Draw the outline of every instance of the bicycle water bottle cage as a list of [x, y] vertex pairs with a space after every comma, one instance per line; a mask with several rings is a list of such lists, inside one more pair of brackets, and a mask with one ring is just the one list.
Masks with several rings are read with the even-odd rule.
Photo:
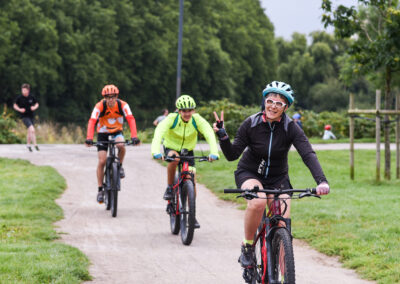
[[187, 149], [182, 149], [180, 155], [183, 156], [188, 156], [189, 152], [189, 150]]

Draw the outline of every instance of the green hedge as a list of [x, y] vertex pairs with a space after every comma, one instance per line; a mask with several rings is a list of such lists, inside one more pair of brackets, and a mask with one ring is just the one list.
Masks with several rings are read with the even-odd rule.
[[[320, 113], [308, 110], [295, 110], [290, 107], [287, 113], [291, 118], [295, 112], [300, 113], [304, 131], [308, 138], [322, 138], [324, 130], [324, 126], [328, 124], [332, 126], [332, 131], [338, 139], [349, 137], [349, 116], [346, 111], [340, 112], [329, 112], [325, 111]], [[249, 116], [260, 111], [260, 106], [244, 106], [234, 103], [227, 99], [223, 99], [217, 101], [201, 102], [196, 111], [200, 114], [212, 125], [215, 121], [213, 112], [216, 111], [219, 117], [222, 109], [224, 112], [225, 127], [230, 137], [234, 137], [240, 124]], [[375, 139], [375, 121], [371, 120], [374, 116], [361, 116], [366, 119], [355, 119], [355, 132], [354, 134], [356, 139], [369, 138]], [[153, 137], [154, 128], [149, 128], [139, 132], [139, 136], [143, 142], [150, 142]], [[391, 122], [391, 134], [394, 135], [394, 130], [395, 124]], [[389, 119], [394, 119], [394, 116]]]
[[[297, 112], [302, 115], [301, 119], [304, 131], [308, 137], [322, 137], [324, 130], [324, 126], [328, 124], [332, 125], [332, 130], [337, 138], [347, 138], [349, 135], [349, 116], [346, 111], [340, 112], [324, 112], [318, 113], [308, 110], [299, 110], [295, 111], [293, 108], [289, 108], [287, 113], [290, 117]], [[236, 104], [227, 99], [216, 101], [202, 102], [198, 108], [197, 111], [211, 123], [215, 121], [213, 113], [215, 110], [219, 116], [222, 110], [224, 111], [225, 125], [227, 131], [230, 137], [234, 137], [238, 128], [243, 121], [249, 116], [260, 111], [260, 106], [244, 106]], [[355, 119], [355, 139], [366, 138], [375, 138], [375, 122], [367, 119]], [[391, 124], [392, 129], [391, 129], [394, 134], [394, 124]], [[374, 118], [370, 116], [363, 116], [366, 118]]]
[[0, 144], [5, 144], [20, 143], [21, 139], [17, 137], [15, 133], [13, 132], [15, 129], [16, 125], [15, 118], [12, 117], [12, 114], [7, 112], [7, 108], [5, 106], [2, 113], [0, 116]]

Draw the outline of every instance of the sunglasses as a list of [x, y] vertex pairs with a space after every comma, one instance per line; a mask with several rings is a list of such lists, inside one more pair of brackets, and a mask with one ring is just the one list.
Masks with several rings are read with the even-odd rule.
[[110, 96], [105, 96], [105, 99], [113, 99], [117, 97], [117, 95], [108, 95]]
[[271, 99], [266, 99], [266, 104], [270, 106], [273, 105], [274, 105], [278, 108], [284, 108], [287, 104], [284, 103], [280, 101], [275, 101]]

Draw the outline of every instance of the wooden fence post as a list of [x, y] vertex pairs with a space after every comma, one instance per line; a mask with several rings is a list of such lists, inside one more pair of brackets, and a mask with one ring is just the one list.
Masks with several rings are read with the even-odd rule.
[[381, 120], [379, 112], [381, 104], [381, 90], [376, 90], [376, 112], [377, 110], [376, 117], [376, 181], [379, 182], [380, 180], [380, 153], [381, 125]]
[[[400, 120], [400, 115], [397, 114], [396, 118], [396, 129], [395, 133], [396, 137], [396, 178], [399, 179], [400, 179], [400, 151], [399, 147], [400, 141], [400, 123], [399, 118]], [[400, 110], [400, 93], [398, 92], [397, 91], [396, 98], [396, 110]]]
[[[354, 180], [354, 119], [353, 115], [350, 115], [349, 135], [350, 137], [350, 176], [351, 180]], [[349, 106], [350, 110], [354, 110], [354, 94], [350, 93], [350, 97]]]

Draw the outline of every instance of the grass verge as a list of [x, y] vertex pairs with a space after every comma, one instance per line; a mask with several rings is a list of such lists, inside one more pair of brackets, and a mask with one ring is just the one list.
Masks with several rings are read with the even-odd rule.
[[59, 197], [66, 187], [65, 180], [53, 168], [46, 166], [35, 166], [25, 160], [15, 160], [0, 158], [0, 283], [77, 283], [91, 279], [88, 270], [89, 261], [84, 254], [77, 249], [61, 243], [53, 241], [60, 238], [54, 229], [53, 223], [63, 217], [63, 213], [60, 207], [55, 203], [55, 199]]
[[[318, 156], [332, 189], [331, 194], [320, 199], [308, 198], [293, 201], [291, 213], [294, 237], [308, 242], [311, 246], [328, 255], [339, 256], [344, 266], [355, 270], [364, 278], [387, 284], [400, 283], [400, 180], [382, 181], [378, 185], [375, 181], [375, 151], [361, 150], [355, 152], [355, 181], [349, 179], [349, 151], [317, 151]], [[221, 160], [213, 163], [196, 163], [198, 182], [204, 184], [222, 199], [236, 201], [236, 196], [232, 194], [223, 194], [223, 188], [236, 188], [232, 172], [236, 169], [237, 161], [229, 162], [221, 155]], [[289, 163], [291, 182], [295, 188], [315, 187], [315, 183], [308, 169], [303, 163], [297, 152], [289, 152]], [[245, 202], [240, 198], [241, 207], [245, 208]], [[392, 168], [392, 178], [396, 170]], [[393, 156], [392, 166], [395, 165]]]

